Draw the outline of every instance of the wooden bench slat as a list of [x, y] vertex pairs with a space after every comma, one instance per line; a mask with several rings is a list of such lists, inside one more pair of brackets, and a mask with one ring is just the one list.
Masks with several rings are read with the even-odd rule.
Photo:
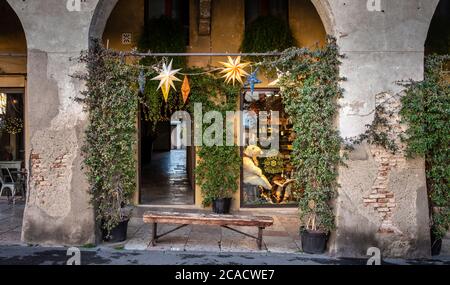
[[226, 215], [209, 214], [189, 213], [154, 212], [151, 211], [144, 213], [143, 218], [145, 223], [151, 223], [155, 222], [158, 223], [181, 224], [194, 224], [213, 225], [217, 225], [221, 226], [223, 225], [246, 226], [256, 226], [263, 227], [272, 226], [274, 222], [273, 217], [259, 216], [248, 216]]

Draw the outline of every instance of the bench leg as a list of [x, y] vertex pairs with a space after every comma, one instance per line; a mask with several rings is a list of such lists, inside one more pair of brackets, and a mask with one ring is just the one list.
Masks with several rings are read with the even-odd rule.
[[157, 223], [152, 223], [152, 229], [153, 227], [152, 234], [151, 245], [154, 246], [156, 245], [157, 237]]
[[263, 227], [259, 227], [258, 229], [258, 233], [257, 244], [259, 250], [262, 250], [263, 233], [264, 228]]

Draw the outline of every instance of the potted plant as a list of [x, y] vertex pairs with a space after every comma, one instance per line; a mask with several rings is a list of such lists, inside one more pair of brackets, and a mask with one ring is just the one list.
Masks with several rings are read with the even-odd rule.
[[240, 158], [238, 148], [235, 146], [213, 146], [211, 147], [205, 146], [200, 148], [198, 154], [201, 159], [196, 169], [196, 175], [197, 183], [201, 188], [203, 199], [203, 205], [206, 207], [212, 205], [213, 213], [222, 214], [226, 214], [230, 213], [231, 203], [233, 195], [238, 189], [238, 181], [240, 174]]
[[449, 224], [450, 212], [447, 207], [438, 207], [434, 206], [432, 209], [432, 218], [433, 216], [431, 231], [431, 252], [434, 257], [440, 254], [442, 246], [442, 240], [446, 235], [449, 229]]
[[92, 46], [88, 52], [83, 52], [79, 60], [88, 67], [87, 73], [76, 74], [75, 77], [86, 82], [87, 89], [82, 92], [76, 99], [77, 102], [82, 103], [88, 115], [88, 123], [85, 130], [85, 141], [82, 149], [83, 153], [83, 167], [88, 179], [91, 202], [95, 210], [96, 220], [101, 230], [103, 240], [114, 242], [125, 241], [127, 234], [127, 227], [131, 214], [130, 207], [136, 187], [136, 157], [135, 150], [137, 133], [136, 128], [136, 106], [138, 106], [138, 85], [136, 81], [140, 72], [129, 66], [112, 51], [106, 49], [97, 41], [93, 41]]
[[307, 253], [316, 254], [323, 254], [326, 250], [327, 243], [329, 236], [329, 231], [320, 226], [320, 224], [318, 221], [318, 216], [316, 210], [316, 204], [312, 199], [308, 204], [310, 211], [307, 221], [305, 225], [301, 227], [300, 232], [302, 247], [303, 251]]
[[127, 238], [127, 234], [128, 224], [131, 216], [132, 208], [129, 206], [125, 207], [123, 203], [117, 210], [117, 214], [118, 220], [116, 221], [113, 219], [108, 220], [104, 219], [101, 221], [102, 239], [103, 241], [115, 243], [125, 241]]
[[225, 194], [222, 196], [218, 196], [218, 198], [213, 199], [212, 204], [212, 209], [214, 213], [219, 214], [228, 214], [230, 213], [231, 205], [232, 198], [229, 195]]

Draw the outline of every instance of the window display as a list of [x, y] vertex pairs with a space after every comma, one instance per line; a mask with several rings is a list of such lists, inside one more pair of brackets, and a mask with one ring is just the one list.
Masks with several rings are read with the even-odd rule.
[[[282, 99], [277, 90], [257, 90], [253, 92], [249, 91], [245, 91], [243, 95], [242, 108], [243, 114], [242, 121], [244, 140], [244, 146], [242, 152], [242, 200], [244, 206], [251, 206], [275, 204], [295, 204], [293, 192], [293, 167], [291, 163], [292, 144], [294, 140], [294, 136], [293, 127], [284, 109]], [[267, 143], [263, 143], [262, 139], [267, 132], [267, 137], [279, 137], [279, 145], [271, 145], [267, 146]], [[264, 120], [263, 114], [267, 114], [267, 121]], [[278, 112], [278, 121], [276, 117], [274, 112]]]

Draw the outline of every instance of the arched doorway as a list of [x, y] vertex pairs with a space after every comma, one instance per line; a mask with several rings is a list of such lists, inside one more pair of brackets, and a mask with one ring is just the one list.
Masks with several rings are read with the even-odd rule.
[[425, 45], [425, 54], [431, 54], [435, 53], [438, 54], [449, 54], [450, 50], [450, 28], [449, 30], [450, 22], [450, 0], [440, 0], [433, 17], [430, 26], [428, 33], [427, 38]]
[[27, 46], [25, 34], [21, 23], [18, 17], [6, 0], [0, 0], [0, 182], [2, 186], [0, 193], [0, 242], [13, 243], [20, 243], [23, 214], [25, 203], [26, 180], [25, 161], [25, 117], [27, 61]]
[[[432, 159], [433, 155], [430, 154], [427, 158], [426, 169], [427, 167], [427, 185], [429, 197], [430, 214], [432, 219], [431, 242], [432, 254], [435, 255], [439, 254], [444, 255], [450, 254], [450, 229], [447, 228], [447, 235], [441, 232], [436, 233], [437, 229], [445, 229], [446, 222], [445, 218], [439, 218], [439, 210], [445, 203], [445, 198], [443, 199], [436, 198], [435, 192], [438, 187], [436, 181], [433, 177], [434, 173], [438, 172], [433, 164], [437, 163]], [[425, 56], [436, 55], [450, 55], [450, 0], [440, 0], [430, 24], [427, 37], [425, 44]], [[442, 64], [441, 72], [448, 85], [450, 82], [450, 60], [448, 60]], [[442, 227], [439, 226], [439, 221], [442, 220]], [[439, 100], [446, 101], [443, 98]]]
[[[299, 46], [310, 47], [318, 43], [324, 43], [326, 34], [330, 30], [329, 25], [323, 24], [323, 18], [328, 17], [328, 11], [320, 2], [307, 0], [298, 1], [290, 0], [281, 0], [247, 1], [243, 0], [189, 1], [162, 0], [154, 1], [146, 1], [140, 0], [130, 1], [121, 0], [117, 1], [100, 1], [92, 21], [91, 32], [91, 37], [102, 38], [104, 45], [112, 49], [124, 51], [129, 51], [139, 45], [139, 40], [144, 27], [148, 20], [163, 16], [176, 19], [182, 26], [186, 52], [239, 52], [245, 30], [246, 23], [251, 21], [250, 17], [259, 17], [265, 6], [270, 14], [273, 10], [275, 16], [284, 15]], [[200, 205], [201, 201], [195, 187], [193, 171], [193, 166], [196, 159], [194, 151], [186, 150], [188, 154], [180, 156], [185, 163], [172, 163], [178, 159], [153, 155], [158, 158], [160, 163], [157, 167], [163, 165], [158, 171], [153, 171], [156, 165], [150, 166], [146, 164], [152, 160], [152, 154], [154, 150], [165, 152], [180, 152], [172, 149], [170, 142], [171, 122], [167, 121], [157, 126], [162, 134], [155, 138], [150, 135], [143, 137], [143, 133], [148, 129], [145, 122], [141, 119], [140, 124], [141, 135], [140, 140], [140, 168], [141, 186], [138, 204], [174, 204], [173, 196], [168, 196], [163, 193], [144, 194], [143, 184], [154, 185], [160, 189], [183, 187], [189, 187], [195, 190], [195, 198], [190, 190], [182, 191], [193, 196], [185, 196], [177, 204], [192, 204], [194, 198], [196, 205]], [[204, 66], [217, 64], [218, 61], [223, 61], [222, 57], [189, 57], [187, 61], [187, 66]], [[168, 170], [176, 173], [175, 186], [166, 175]], [[154, 182], [162, 177], [165, 179], [164, 187]], [[160, 195], [164, 197], [155, 203], [153, 197]], [[145, 177], [151, 177], [147, 182]], [[143, 173], [147, 166], [148, 171]], [[163, 50], [167, 52], [176, 50]], [[320, 12], [316, 7], [321, 7]], [[183, 176], [178, 176], [181, 171]]]

